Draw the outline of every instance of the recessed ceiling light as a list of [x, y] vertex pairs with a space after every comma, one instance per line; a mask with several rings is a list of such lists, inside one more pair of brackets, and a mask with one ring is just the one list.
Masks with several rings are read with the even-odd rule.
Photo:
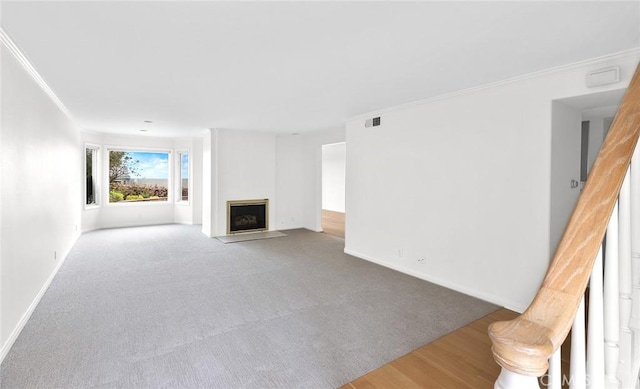
[[143, 129], [138, 130], [142, 132], [146, 132], [149, 130]]
[[145, 120], [144, 123], [152, 124], [151, 123], [153, 122], [149, 120]]

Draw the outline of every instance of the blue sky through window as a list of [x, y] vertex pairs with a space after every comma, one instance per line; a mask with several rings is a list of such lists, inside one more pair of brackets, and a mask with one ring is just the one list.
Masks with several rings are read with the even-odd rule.
[[127, 152], [134, 160], [140, 161], [135, 166], [137, 170], [137, 174], [135, 177], [139, 178], [162, 179], [167, 179], [169, 175], [169, 154], [164, 152]]
[[189, 177], [188, 170], [188, 154], [184, 153], [182, 154], [181, 155], [181, 178], [187, 178]]

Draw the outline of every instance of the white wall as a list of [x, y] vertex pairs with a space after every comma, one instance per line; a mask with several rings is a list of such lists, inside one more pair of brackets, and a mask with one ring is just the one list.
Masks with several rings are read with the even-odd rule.
[[304, 228], [314, 231], [322, 231], [321, 217], [322, 197], [322, 145], [345, 142], [345, 128], [340, 128], [298, 134], [296, 135], [281, 135], [277, 137], [276, 193], [277, 199], [278, 229]]
[[345, 188], [346, 166], [346, 143], [337, 143], [322, 146], [322, 209], [345, 213]]
[[79, 235], [82, 185], [82, 176], [80, 130], [51, 99], [6, 49], [2, 45], [1, 80], [2, 110], [0, 139], [1, 151], [0, 155], [2, 184], [0, 190], [1, 217], [0, 238], [1, 245], [0, 280], [0, 360], [4, 357]]
[[276, 156], [276, 211], [279, 216], [276, 228], [282, 230], [306, 227], [306, 220], [309, 207], [314, 207], [313, 200], [315, 193], [314, 153], [306, 145], [306, 135], [282, 135], [277, 137]]
[[[517, 310], [523, 310], [533, 297], [544, 275], [550, 259], [551, 102], [556, 99], [593, 93], [627, 85], [640, 57], [637, 52], [591, 61], [430, 100], [362, 115], [347, 122], [347, 131], [346, 252]], [[585, 73], [611, 65], [621, 65], [621, 83], [597, 88], [585, 88]], [[381, 115], [383, 125], [365, 129], [364, 119]]]
[[[190, 150], [192, 178], [192, 187], [189, 204], [167, 202], [112, 204], [108, 204], [108, 187], [102, 179], [100, 198], [102, 204], [98, 207], [89, 207], [84, 209], [82, 213], [82, 231], [89, 231], [97, 229], [173, 223], [192, 224], [201, 224], [202, 206], [202, 195], [200, 183], [202, 179], [202, 140], [198, 138], [188, 138], [182, 139], [145, 136], [133, 136], [88, 132], [82, 132], [82, 143], [78, 146], [81, 150], [85, 142], [102, 146], [101, 151], [102, 160], [100, 169], [104, 172], [108, 163], [107, 148], [112, 147], [121, 147], [147, 149], [160, 149], [172, 151], [172, 156], [170, 185], [175, 184], [177, 171], [175, 150]], [[175, 198], [175, 190], [171, 193]], [[81, 160], [81, 166], [85, 163]]]

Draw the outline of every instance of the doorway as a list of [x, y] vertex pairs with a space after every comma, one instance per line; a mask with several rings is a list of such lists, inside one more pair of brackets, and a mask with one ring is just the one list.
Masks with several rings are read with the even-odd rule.
[[322, 228], [324, 233], [345, 239], [345, 194], [346, 172], [346, 142], [322, 145]]
[[556, 100], [552, 101], [552, 127], [550, 207], [550, 254], [553, 255], [560, 240], [579, 197], [583, 185], [602, 145], [626, 89], [620, 89]]

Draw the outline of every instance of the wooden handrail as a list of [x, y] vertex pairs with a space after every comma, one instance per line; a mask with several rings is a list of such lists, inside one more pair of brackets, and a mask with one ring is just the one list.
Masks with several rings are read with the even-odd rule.
[[541, 286], [533, 301], [523, 314], [513, 320], [493, 323], [489, 328], [494, 358], [499, 365], [511, 372], [527, 376], [542, 376], [548, 370], [548, 360], [554, 351], [562, 344], [570, 329], [588, 280], [625, 175], [640, 134], [640, 65], [630, 84], [596, 160]]

